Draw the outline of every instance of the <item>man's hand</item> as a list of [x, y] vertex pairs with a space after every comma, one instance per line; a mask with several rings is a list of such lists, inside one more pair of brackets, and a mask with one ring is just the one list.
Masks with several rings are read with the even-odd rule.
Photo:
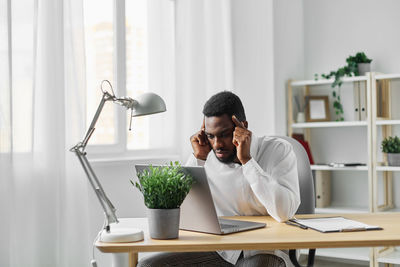
[[250, 152], [251, 137], [252, 133], [247, 129], [246, 128], [243, 122], [240, 122], [233, 114], [232, 119], [232, 120], [235, 125], [235, 129], [233, 133], [233, 138], [232, 143], [236, 146], [237, 150], [237, 157], [242, 164], [243, 165], [245, 164], [251, 159]]
[[196, 158], [202, 160], [206, 160], [208, 155], [211, 150], [211, 147], [205, 134], [205, 121], [203, 118], [203, 123], [201, 127], [201, 130], [193, 135], [192, 135], [190, 139], [193, 150], [193, 153]]

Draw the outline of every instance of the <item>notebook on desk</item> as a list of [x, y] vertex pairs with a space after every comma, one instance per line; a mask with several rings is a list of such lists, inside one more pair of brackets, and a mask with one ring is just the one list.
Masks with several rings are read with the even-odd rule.
[[361, 222], [356, 221], [344, 218], [345, 217], [321, 217], [323, 218], [298, 219], [294, 219], [288, 220], [297, 224], [302, 225], [311, 229], [321, 232], [325, 233], [334, 232], [344, 232], [357, 231], [378, 230], [382, 230], [382, 228], [378, 226], [368, 225]]

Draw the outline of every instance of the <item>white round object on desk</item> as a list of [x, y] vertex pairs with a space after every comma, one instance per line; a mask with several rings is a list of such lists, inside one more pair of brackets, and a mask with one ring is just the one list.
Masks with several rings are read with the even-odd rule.
[[134, 228], [114, 228], [109, 232], [105, 231], [104, 229], [100, 236], [99, 241], [104, 242], [108, 242], [112, 243], [117, 242], [133, 242], [140, 241], [144, 239], [144, 234], [142, 230]]

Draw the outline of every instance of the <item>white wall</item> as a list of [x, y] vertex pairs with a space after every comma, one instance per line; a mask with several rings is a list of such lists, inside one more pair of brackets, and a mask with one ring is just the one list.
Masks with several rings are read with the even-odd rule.
[[274, 42], [274, 83], [272, 89], [274, 92], [274, 115], [275, 129], [274, 134], [279, 135], [286, 135], [287, 131], [287, 97], [287, 83], [288, 79], [302, 79], [304, 76], [304, 36], [303, 13], [303, 5], [302, 1], [281, 0], [276, 0], [273, 4], [274, 32], [272, 37]]
[[257, 0], [250, 1], [242, 0], [237, 0], [232, 2], [232, 23], [234, 70], [234, 92], [239, 95], [243, 103], [246, 113], [247, 120], [249, 123], [249, 129], [257, 135], [273, 134], [275, 131], [275, 124], [274, 109], [275, 105], [274, 96], [274, 80], [273, 69], [274, 65], [273, 46], [273, 1]]
[[304, 30], [305, 34], [304, 38], [305, 54], [306, 61], [305, 70], [306, 77], [313, 77], [314, 73], [327, 72], [343, 65], [347, 56], [359, 51], [364, 51], [369, 57], [373, 59], [372, 66], [372, 71], [389, 72], [398, 72], [400, 69], [400, 36], [397, 31], [400, 27], [400, 20], [398, 14], [400, 7], [400, 2], [395, 0], [382, 0], [378, 1], [370, 0], [337, 0], [333, 1], [325, 0], [304, 0]]
[[234, 79], [235, 91], [241, 98], [245, 107], [249, 124], [249, 129], [258, 135], [286, 135], [286, 83], [288, 78], [302, 79], [304, 75], [304, 54], [303, 9], [302, 1], [281, 0], [277, 1], [253, 1], [237, 0], [232, 2], [232, 23], [234, 54]]

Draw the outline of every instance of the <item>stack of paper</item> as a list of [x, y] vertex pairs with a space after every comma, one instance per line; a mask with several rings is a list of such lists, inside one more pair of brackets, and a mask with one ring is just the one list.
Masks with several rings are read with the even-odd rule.
[[339, 232], [354, 231], [377, 230], [381, 230], [382, 228], [378, 226], [374, 226], [365, 224], [360, 222], [344, 218], [345, 217], [325, 217], [323, 218], [299, 219], [291, 219], [290, 221], [307, 227], [321, 232]]

